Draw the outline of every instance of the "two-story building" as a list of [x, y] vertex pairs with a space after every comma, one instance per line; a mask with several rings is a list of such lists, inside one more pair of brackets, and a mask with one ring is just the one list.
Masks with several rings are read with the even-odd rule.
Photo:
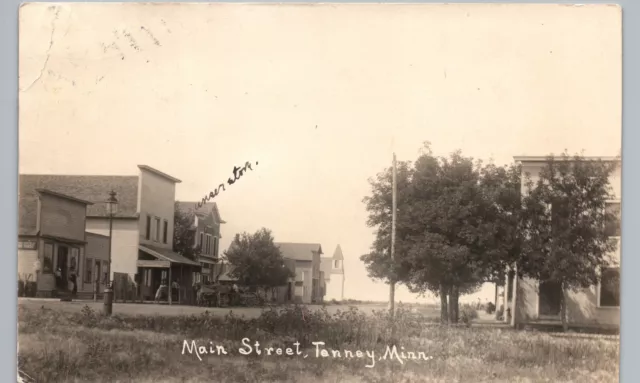
[[284, 258], [295, 261], [295, 284], [293, 293], [295, 301], [302, 303], [320, 303], [324, 300], [325, 287], [324, 289], [325, 277], [324, 272], [321, 268], [321, 257], [323, 253], [320, 244], [302, 243], [275, 243], [279, 248]]
[[[567, 300], [567, 309], [568, 323], [572, 326], [611, 329], [619, 328], [620, 318], [620, 298], [619, 291], [620, 269], [620, 248], [621, 226], [620, 214], [621, 210], [621, 169], [618, 165], [609, 180], [612, 190], [612, 195], [606, 206], [615, 218], [612, 222], [607, 222], [607, 229], [611, 238], [617, 241], [617, 248], [610, 256], [612, 262], [611, 267], [601, 270], [601, 281], [598, 285], [577, 291], [565, 291], [557, 284], [525, 278], [516, 278], [513, 271], [507, 275], [501, 301], [506, 302], [504, 311], [508, 310], [510, 315], [505, 315], [505, 321], [509, 321], [512, 326], [522, 326], [530, 324], [561, 324], [561, 300], [563, 293]], [[523, 180], [527, 173], [533, 182], [537, 182], [541, 171], [546, 165], [547, 157], [515, 157], [515, 161], [521, 164]], [[587, 160], [600, 160], [619, 164], [619, 159], [611, 157], [594, 157]], [[521, 193], [525, 196], [528, 191], [523, 182]]]
[[65, 294], [73, 288], [69, 278], [72, 273], [76, 275], [77, 297], [91, 296], [96, 288], [101, 289], [106, 276], [99, 271], [105, 270], [108, 260], [106, 249], [109, 238], [86, 232], [87, 224], [87, 207], [92, 205], [91, 202], [41, 187], [34, 177], [21, 177], [19, 185], [19, 227], [18, 250], [18, 277], [23, 280], [35, 282], [37, 296], [51, 297]]
[[[25, 191], [41, 188], [90, 203], [86, 209], [86, 232], [109, 237], [111, 220], [111, 280], [114, 273], [127, 274], [132, 281], [137, 281], [141, 296], [152, 299], [161, 281], [179, 280], [185, 291], [190, 291], [192, 271], [200, 269], [200, 264], [173, 252], [173, 234], [175, 187], [179, 180], [160, 171], [145, 165], [139, 165], [137, 176], [44, 175], [20, 175], [20, 181]], [[118, 204], [117, 212], [110, 218], [105, 204], [111, 191], [115, 191]], [[109, 269], [108, 264], [101, 261], [99, 269], [95, 267], [90, 270], [95, 275], [101, 275]]]
[[199, 207], [197, 202], [177, 202], [177, 206], [184, 215], [185, 213], [192, 222], [192, 227], [194, 240], [193, 247], [198, 250], [198, 261], [202, 268], [200, 273], [196, 273], [193, 277], [197, 282], [208, 283], [214, 280], [214, 265], [218, 262], [219, 256], [219, 245], [221, 237], [221, 225], [225, 223], [221, 218], [216, 202], [202, 204]]

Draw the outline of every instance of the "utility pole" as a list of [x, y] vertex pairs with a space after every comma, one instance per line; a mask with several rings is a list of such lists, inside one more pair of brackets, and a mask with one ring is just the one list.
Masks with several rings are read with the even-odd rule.
[[[393, 265], [395, 249], [396, 223], [397, 197], [396, 162], [396, 156], [394, 152], [393, 156], [392, 175], [392, 216], [391, 239], [391, 246], [390, 257]], [[393, 319], [395, 312], [395, 277], [392, 272], [392, 278], [390, 282], [390, 291], [389, 304], [390, 314]]]
[[118, 202], [115, 191], [109, 192], [110, 198], [106, 202], [107, 211], [109, 219], [109, 231], [108, 254], [108, 262], [106, 282], [104, 293], [104, 311], [105, 315], [109, 316], [112, 314], [113, 294], [114, 294], [113, 287], [113, 282], [111, 279], [112, 247], [113, 225], [113, 217], [117, 210]]
[[342, 272], [341, 291], [341, 301], [344, 301], [344, 291], [345, 279], [344, 264], [344, 260], [341, 261]]

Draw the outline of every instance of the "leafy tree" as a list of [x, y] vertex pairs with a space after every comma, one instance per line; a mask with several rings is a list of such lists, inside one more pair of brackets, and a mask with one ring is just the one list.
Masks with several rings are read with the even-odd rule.
[[518, 261], [519, 274], [539, 280], [558, 284], [562, 288], [561, 307], [561, 316], [564, 330], [568, 329], [566, 291], [589, 287], [598, 283], [600, 269], [616, 262], [609, 256], [617, 247], [616, 241], [610, 238], [607, 228], [607, 222], [615, 222], [618, 218], [606, 209], [606, 201], [611, 198], [612, 191], [609, 180], [612, 173], [619, 164], [618, 160], [612, 163], [599, 160], [590, 160], [578, 155], [571, 157], [565, 152], [559, 157], [549, 156], [535, 183], [529, 176], [526, 185], [529, 194], [523, 199], [527, 213], [525, 224], [527, 239], [527, 247], [524, 257]]
[[274, 288], [280, 286], [285, 285], [288, 279], [295, 275], [285, 264], [284, 259], [279, 249], [275, 244], [271, 232], [267, 229], [263, 228], [252, 234], [247, 233], [237, 234], [225, 254], [228, 261], [233, 267], [230, 276], [237, 278], [240, 284], [247, 286], [267, 288]]
[[523, 206], [521, 190], [522, 186], [520, 165], [498, 166], [490, 164], [481, 168], [480, 187], [491, 205], [487, 212], [486, 220], [491, 222], [493, 226], [493, 239], [484, 255], [483, 263], [488, 267], [487, 281], [502, 284], [505, 279], [505, 271], [515, 263], [522, 254], [525, 245], [524, 240], [523, 227], [526, 211]]
[[407, 278], [409, 270], [409, 265], [403, 262], [402, 255], [406, 253], [410, 245], [406, 223], [410, 218], [410, 182], [412, 170], [410, 162], [397, 161], [396, 181], [397, 199], [395, 257], [392, 263], [390, 254], [392, 216], [392, 168], [390, 167], [369, 180], [371, 187], [371, 195], [364, 197], [363, 201], [369, 213], [367, 226], [375, 228], [375, 236], [370, 253], [360, 256], [361, 260], [367, 265], [368, 273], [371, 278], [385, 281], [386, 283], [401, 282]]
[[[422, 293], [430, 291], [441, 298], [441, 318], [443, 322], [458, 321], [458, 295], [475, 291], [486, 278], [489, 270], [498, 269], [497, 262], [487, 255], [494, 249], [497, 216], [500, 212], [495, 203], [497, 192], [488, 193], [483, 190], [481, 166], [457, 152], [446, 158], [434, 157], [427, 144], [413, 167], [407, 162], [399, 162], [397, 176], [398, 205], [396, 235], [396, 253], [393, 263], [389, 256], [391, 214], [391, 169], [386, 170], [370, 181], [373, 195], [364, 198], [369, 215], [368, 225], [377, 228], [376, 234], [371, 253], [361, 257], [373, 278], [405, 283], [412, 292]], [[496, 177], [494, 190], [504, 186], [503, 178]]]
[[[408, 285], [412, 291], [421, 291], [430, 290], [441, 298], [441, 318], [443, 322], [458, 322], [458, 299], [460, 294], [471, 293], [479, 287], [484, 279], [485, 267], [480, 260], [492, 238], [493, 232], [485, 219], [486, 214], [491, 205], [480, 189], [480, 180], [479, 163], [474, 164], [473, 160], [462, 156], [460, 152], [456, 152], [446, 159], [433, 156], [428, 148], [416, 162], [412, 180], [413, 199], [411, 225], [413, 244], [407, 259], [411, 270]], [[447, 308], [447, 294], [449, 299]]]
[[[493, 203], [491, 211], [494, 228], [494, 242], [484, 254], [483, 262], [487, 268], [487, 281], [503, 287], [507, 274], [513, 275], [514, 267], [525, 253], [526, 245], [524, 231], [524, 224], [526, 217], [526, 210], [522, 200], [522, 192], [521, 167], [518, 163], [506, 166], [497, 166], [492, 163], [482, 168], [481, 185], [483, 191]], [[496, 310], [496, 318], [500, 312]]]
[[174, 209], [174, 218], [173, 251], [191, 260], [196, 260], [201, 253], [201, 246], [195, 246], [195, 238], [194, 217], [195, 213], [191, 211], [187, 212], [181, 210], [177, 201], [175, 202]]

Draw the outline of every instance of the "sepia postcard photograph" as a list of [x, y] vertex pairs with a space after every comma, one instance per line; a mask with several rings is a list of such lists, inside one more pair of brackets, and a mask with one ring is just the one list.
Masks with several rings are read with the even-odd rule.
[[622, 11], [618, 5], [480, 4], [23, 3], [19, 11], [19, 145], [17, 271], [18, 382], [191, 382], [259, 383], [370, 382], [531, 382], [615, 383], [620, 379], [620, 329], [622, 114]]

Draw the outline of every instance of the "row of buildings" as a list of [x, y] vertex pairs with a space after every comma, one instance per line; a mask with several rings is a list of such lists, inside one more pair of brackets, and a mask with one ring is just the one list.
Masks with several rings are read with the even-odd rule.
[[[220, 264], [220, 246], [222, 220], [216, 203], [207, 203], [199, 207], [193, 202], [175, 202], [176, 186], [180, 180], [146, 165], [138, 165], [138, 176], [100, 176], [20, 174], [19, 182], [18, 278], [35, 282], [36, 295], [46, 297], [55, 296], [60, 287], [56, 281], [67, 281], [71, 272], [76, 275], [78, 299], [102, 295], [110, 271], [115, 284], [116, 296], [125, 294], [124, 299], [141, 300], [153, 300], [161, 281], [177, 282], [180, 287], [176, 301], [189, 304], [195, 301], [193, 286], [196, 282], [208, 282], [216, 278], [232, 283], [228, 268]], [[282, 290], [279, 301], [321, 302], [329, 289], [338, 290], [333, 296], [343, 296], [344, 276], [343, 256], [339, 244], [332, 257], [324, 257], [320, 244], [278, 243], [286, 262], [296, 275]], [[174, 215], [176, 207], [193, 218], [194, 246], [200, 248], [200, 254], [195, 261], [173, 251], [174, 231]], [[106, 203], [112, 190], [117, 198], [117, 210], [111, 215]], [[119, 291], [124, 286], [129, 286], [129, 291]], [[111, 253], [111, 266], [109, 269], [109, 253]]]

